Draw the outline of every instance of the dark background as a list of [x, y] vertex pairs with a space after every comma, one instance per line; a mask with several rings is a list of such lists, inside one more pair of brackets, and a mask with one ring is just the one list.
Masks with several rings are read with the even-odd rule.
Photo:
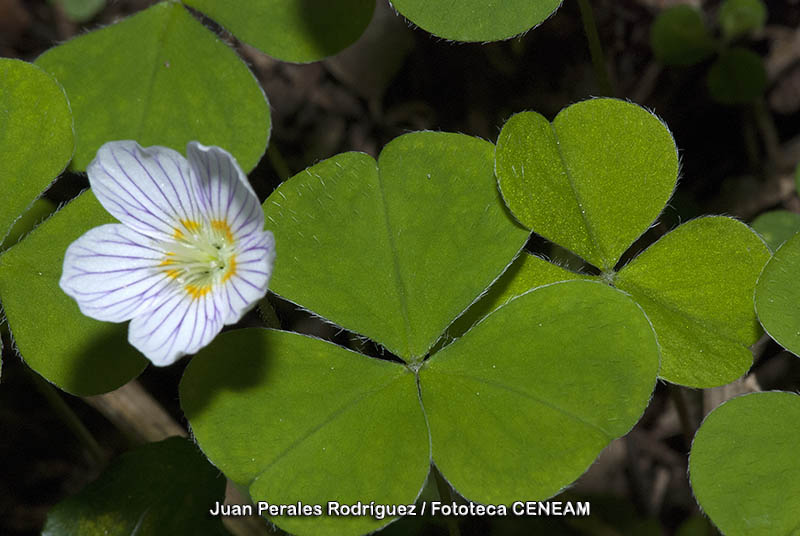
[[[595, 81], [576, 1], [568, 0], [551, 18], [522, 37], [487, 45], [451, 43], [411, 27], [380, 0], [373, 24], [358, 44], [326, 61], [304, 65], [283, 64], [239, 42], [211, 22], [204, 21], [234, 47], [255, 72], [270, 99], [273, 125], [271, 142], [291, 174], [339, 152], [354, 150], [376, 155], [385, 143], [406, 131], [427, 129], [460, 132], [495, 141], [503, 122], [514, 113], [532, 108], [551, 119], [562, 107], [600, 93]], [[800, 1], [768, 1], [769, 17], [765, 30], [740, 42], [763, 57], [770, 80], [763, 104], [768, 114], [757, 115], [753, 106], [726, 107], [711, 101], [704, 83], [710, 61], [688, 68], [663, 67], [652, 56], [648, 35], [655, 15], [663, 8], [681, 2], [702, 7], [708, 21], [713, 21], [719, 1], [593, 0], [595, 15], [617, 96], [645, 106], [663, 118], [672, 130], [681, 154], [681, 176], [678, 189], [657, 225], [633, 247], [633, 253], [682, 221], [707, 213], [723, 213], [748, 221], [768, 209], [781, 208], [800, 212], [792, 174], [800, 157]], [[612, 443], [565, 497], [592, 499], [592, 518], [564, 520], [462, 519], [462, 534], [714, 534], [712, 527], [700, 518], [685, 477], [689, 439], [705, 413], [728, 397], [754, 388], [796, 390], [800, 387], [800, 361], [765, 338], [754, 347], [757, 361], [749, 377], [732, 385], [705, 392], [659, 385], [643, 419], [628, 436]], [[5, 326], [3, 364], [0, 382], [0, 533], [17, 536], [38, 534], [51, 506], [101, 474], [104, 464], [92, 459], [38, 390], [30, 372], [15, 353]], [[0, 56], [33, 60], [46, 49], [77, 34], [110, 23], [153, 3], [142, 0], [113, 1], [94, 19], [81, 26], [70, 21], [56, 4], [42, 0], [0, 0]], [[136, 442], [80, 398], [62, 395], [103, 447], [106, 462]], [[177, 422], [185, 424], [177, 400], [177, 386], [185, 361], [166, 369], [149, 368], [139, 380]], [[347, 343], [347, 336], [275, 299], [271, 300], [283, 327]], [[263, 200], [280, 181], [281, 164], [266, 156], [249, 178]], [[422, 518], [397, 522], [384, 533], [447, 534], [443, 521]], [[56, 203], [66, 201], [88, 185], [84, 176], [67, 173], [45, 194]], [[553, 255], [545, 241], [533, 238], [528, 248]], [[244, 322], [258, 325], [261, 320], [255, 311]]]

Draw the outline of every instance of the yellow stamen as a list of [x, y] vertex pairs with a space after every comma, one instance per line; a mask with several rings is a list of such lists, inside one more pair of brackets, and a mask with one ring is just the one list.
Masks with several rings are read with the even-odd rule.
[[211, 289], [211, 285], [205, 285], [199, 286], [190, 284], [185, 286], [185, 289], [188, 294], [192, 296], [193, 299], [197, 299], [203, 296], [208, 293]]
[[174, 233], [174, 235], [173, 235], [176, 240], [183, 240], [185, 237], [183, 233], [179, 228], [175, 228]]
[[173, 279], [177, 279], [181, 274], [180, 270], [170, 269], [165, 272], [167, 276]]
[[229, 261], [228, 267], [221, 281], [224, 283], [232, 277], [236, 273], [236, 269], [237, 265], [235, 256], [232, 256]]
[[200, 231], [201, 227], [200, 223], [192, 220], [184, 219], [179, 220], [186, 230], [192, 233], [196, 233]]
[[230, 227], [226, 221], [222, 220], [215, 219], [211, 221], [211, 228], [223, 234], [226, 239], [231, 244], [234, 240]]

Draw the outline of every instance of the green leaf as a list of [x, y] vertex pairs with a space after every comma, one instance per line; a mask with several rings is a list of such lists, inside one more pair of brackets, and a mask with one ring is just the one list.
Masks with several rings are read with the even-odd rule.
[[[419, 494], [429, 469], [429, 442], [425, 419], [420, 406], [415, 375], [401, 364], [369, 358], [324, 341], [292, 333], [261, 329], [245, 329], [223, 334], [190, 361], [180, 386], [181, 402], [197, 441], [213, 463], [235, 482], [249, 485], [253, 500], [281, 504], [323, 504], [333, 500], [342, 503], [412, 504]], [[360, 534], [376, 530], [391, 520], [370, 517], [331, 517], [325, 516], [268, 517], [281, 528], [295, 534]]]
[[762, 236], [768, 245], [773, 251], [777, 250], [780, 246], [800, 230], [800, 214], [783, 210], [776, 210], [761, 214], [751, 224], [752, 228]]
[[360, 153], [344, 153], [319, 163], [282, 184], [264, 203], [267, 225], [275, 234], [278, 258], [270, 286], [272, 291], [345, 328], [373, 339], [404, 359], [414, 361], [421, 359], [446, 329], [503, 271], [523, 246], [529, 233], [512, 222], [499, 198], [493, 172], [493, 144], [460, 134], [420, 132], [401, 136], [384, 147], [377, 165], [371, 157]]
[[724, 36], [728, 39], [734, 39], [742, 35], [762, 29], [767, 19], [767, 10], [765, 4], [760, 0], [726, 0], [721, 4], [718, 14], [718, 20]]
[[543, 22], [561, 5], [561, 0], [505, 0], [501, 2], [487, 2], [483, 0], [463, 0], [456, 4], [445, 2], [425, 0], [392, 0], [392, 5], [404, 16], [416, 25], [437, 36], [452, 40], [474, 42], [496, 41], [506, 39], [522, 33]]
[[344, 0], [328, 1], [292, 0], [246, 0], [234, 2], [221, 2], [217, 0], [182, 0], [185, 4], [204, 12], [242, 40], [278, 59], [293, 62], [307, 62], [316, 61], [337, 53], [357, 40], [370, 22], [375, 5], [375, 0]]
[[219, 517], [212, 517], [207, 513], [216, 503], [224, 500], [226, 481], [189, 440], [177, 436], [155, 443], [151, 443], [122, 455], [112, 463], [100, 477], [77, 494], [56, 505], [48, 514], [42, 536], [112, 536], [176, 534], [217, 535], [228, 534]]
[[449, 338], [457, 338], [461, 336], [480, 320], [511, 300], [534, 288], [557, 282], [578, 279], [591, 279], [592, 276], [576, 273], [536, 256], [523, 252], [514, 261], [508, 268], [476, 302], [447, 329]]
[[749, 394], [731, 399], [708, 415], [695, 436], [689, 460], [690, 481], [697, 501], [721, 532], [729, 536], [750, 536], [797, 535], [800, 523], [800, 458], [796, 454], [796, 447], [800, 441], [800, 397], [793, 393], [773, 391]]
[[68, 18], [74, 22], [82, 23], [90, 20], [106, 7], [106, 0], [49, 0], [49, 3], [55, 3], [59, 4]]
[[767, 83], [767, 74], [761, 57], [755, 53], [747, 49], [739, 47], [733, 47], [723, 52], [711, 67], [708, 73], [707, 83], [711, 97], [717, 102], [730, 105], [750, 103], [764, 93]]
[[259, 84], [235, 52], [199, 23], [181, 5], [171, 2], [162, 2], [117, 24], [83, 35], [49, 50], [37, 59], [36, 63], [52, 74], [63, 84], [71, 103], [75, 118], [77, 148], [72, 167], [77, 170], [84, 170], [102, 144], [110, 140], [134, 139], [144, 146], [163, 145], [183, 152], [188, 141], [196, 140], [207, 145], [217, 145], [231, 152], [245, 171], [251, 170], [263, 155], [269, 135], [270, 124], [268, 104]]
[[13, 223], [51, 183], [69, 163], [74, 150], [74, 139], [71, 110], [63, 90], [53, 78], [37, 66], [19, 60], [2, 58], [0, 62], [0, 163], [0, 186], [3, 192], [3, 199], [0, 205], [0, 243], [6, 237]]
[[608, 443], [630, 431], [648, 404], [658, 373], [659, 351], [651, 325], [639, 307], [626, 295], [600, 282], [570, 281], [538, 288], [506, 304], [425, 363], [420, 371], [421, 394], [431, 430], [433, 460], [446, 478], [466, 499], [495, 504], [522, 500], [545, 500], [579, 477]]
[[57, 210], [54, 203], [46, 198], [40, 198], [35, 200], [31, 206], [14, 223], [5, 239], [0, 244], [0, 252], [12, 246], [18, 242], [28, 233], [44, 220]]
[[86, 396], [107, 392], [117, 388], [136, 376], [145, 368], [147, 361], [127, 341], [127, 325], [96, 321], [81, 314], [75, 301], [62, 292], [58, 284], [61, 275], [64, 254], [69, 244], [92, 227], [115, 221], [97, 201], [93, 194], [87, 191], [38, 227], [21, 242], [0, 255], [0, 295], [3, 301], [3, 307], [19, 353], [31, 368], [62, 389], [75, 395]]
[[800, 234], [797, 234], [782, 245], [766, 265], [758, 281], [755, 294], [755, 307], [760, 321], [767, 333], [782, 346], [796, 355], [800, 355], [800, 300], [800, 287], [797, 282], [800, 278]]
[[672, 193], [677, 179], [678, 159], [674, 140], [666, 127], [657, 117], [637, 105], [614, 99], [593, 99], [569, 106], [558, 114], [552, 124], [536, 112], [525, 112], [515, 115], [504, 126], [497, 142], [496, 169], [500, 188], [507, 205], [520, 222], [546, 238], [574, 252], [604, 271], [612, 270], [622, 254], [649, 226], [659, 214]]
[[662, 358], [660, 376], [669, 382], [695, 387], [711, 387], [729, 383], [744, 374], [752, 364], [752, 355], [748, 347], [759, 339], [761, 331], [754, 313], [752, 298], [758, 276], [771, 253], [759, 236], [744, 224], [730, 218], [718, 216], [698, 218], [676, 228], [647, 249], [618, 273], [615, 282], [617, 287], [629, 293], [643, 308], [652, 322], [661, 346]]
[[692, 65], [700, 62], [710, 57], [715, 53], [717, 46], [709, 32], [702, 18], [702, 13], [697, 9], [688, 5], [677, 5], [661, 12], [657, 17], [651, 29], [650, 41], [654, 54], [659, 60], [668, 65]]

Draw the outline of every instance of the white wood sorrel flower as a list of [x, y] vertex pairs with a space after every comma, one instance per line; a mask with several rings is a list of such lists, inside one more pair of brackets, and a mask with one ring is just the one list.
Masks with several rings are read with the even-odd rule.
[[87, 169], [92, 191], [102, 205], [122, 223], [102, 225], [87, 232], [70, 245], [66, 252], [60, 286], [65, 292], [76, 300], [83, 314], [102, 321], [119, 322], [130, 320], [128, 341], [157, 366], [169, 365], [185, 354], [194, 353], [209, 343], [225, 325], [235, 323], [266, 293], [275, 255], [273, 233], [263, 230], [264, 215], [255, 193], [233, 157], [223, 149], [190, 142], [187, 146], [187, 159], [172, 149], [161, 147], [142, 148], [135, 141], [114, 141], [103, 145]]

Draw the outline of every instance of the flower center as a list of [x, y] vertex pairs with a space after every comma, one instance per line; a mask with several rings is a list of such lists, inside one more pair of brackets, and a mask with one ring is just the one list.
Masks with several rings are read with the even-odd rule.
[[177, 281], [192, 298], [198, 298], [210, 292], [213, 287], [228, 280], [236, 271], [236, 244], [228, 222], [221, 220], [212, 220], [207, 224], [190, 220], [180, 220], [181, 227], [176, 227], [174, 233], [174, 241], [167, 244], [165, 258], [159, 265], [167, 276]]

